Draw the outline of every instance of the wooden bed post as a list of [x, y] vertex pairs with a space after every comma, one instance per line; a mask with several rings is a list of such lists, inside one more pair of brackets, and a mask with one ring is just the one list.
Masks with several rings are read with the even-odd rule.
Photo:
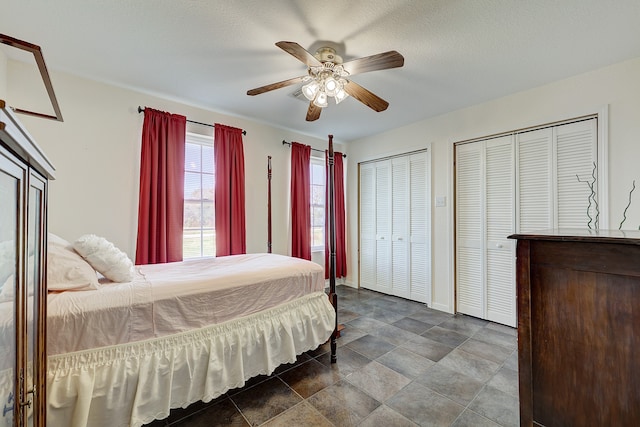
[[338, 324], [337, 315], [338, 317], [336, 286], [336, 271], [335, 267], [336, 261], [336, 241], [335, 218], [334, 173], [334, 164], [333, 135], [328, 135], [329, 140], [328, 155], [329, 174], [328, 181], [329, 189], [328, 193], [329, 215], [330, 269], [329, 280], [330, 286], [329, 297], [330, 301], [334, 307], [336, 313], [334, 330], [331, 336], [331, 363], [336, 363], [337, 359], [336, 353], [337, 345], [336, 340], [338, 336]]
[[267, 176], [268, 178], [268, 216], [267, 221], [268, 219], [268, 238], [267, 247], [268, 253], [272, 253], [272, 228], [271, 205], [271, 181], [272, 175], [271, 156], [268, 156]]

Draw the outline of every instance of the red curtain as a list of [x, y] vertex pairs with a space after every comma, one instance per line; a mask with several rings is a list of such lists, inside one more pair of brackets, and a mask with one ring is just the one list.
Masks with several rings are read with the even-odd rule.
[[136, 264], [151, 264], [181, 261], [183, 256], [184, 163], [185, 155], [186, 117], [145, 108], [142, 136], [138, 223], [136, 254]]
[[310, 204], [311, 200], [310, 195], [310, 161], [311, 147], [295, 142], [291, 142], [291, 205], [292, 227], [292, 256], [309, 260], [311, 260], [311, 231]]
[[215, 123], [214, 156], [216, 176], [215, 181], [215, 217], [216, 239], [216, 256], [222, 256], [240, 254], [246, 254], [245, 201], [245, 181], [242, 130], [240, 129]]
[[[346, 277], [347, 273], [346, 254], [345, 225], [345, 205], [343, 155], [339, 152], [334, 152], [334, 198], [336, 245], [335, 249], [336, 255], [336, 277]], [[325, 235], [325, 279], [329, 279], [330, 265], [330, 239], [329, 216], [329, 174], [328, 153], [326, 153], [326, 184]]]

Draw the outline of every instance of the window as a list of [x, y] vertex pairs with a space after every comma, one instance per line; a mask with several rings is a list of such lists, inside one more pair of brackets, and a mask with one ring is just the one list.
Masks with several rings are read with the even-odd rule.
[[209, 136], [186, 133], [185, 159], [184, 200], [183, 245], [183, 259], [215, 256], [215, 229], [214, 188], [215, 179], [214, 164], [213, 138]]
[[311, 170], [310, 175], [311, 191], [310, 189], [311, 201], [310, 211], [311, 213], [311, 241], [312, 251], [320, 251], [324, 250], [325, 240], [325, 201], [326, 197], [325, 190], [326, 186], [325, 181], [325, 162], [324, 158], [311, 157], [310, 166]]

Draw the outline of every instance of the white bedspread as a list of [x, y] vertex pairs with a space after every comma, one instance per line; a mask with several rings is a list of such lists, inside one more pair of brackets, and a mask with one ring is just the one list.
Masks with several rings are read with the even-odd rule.
[[53, 355], [156, 338], [199, 328], [256, 313], [311, 293], [324, 290], [324, 278], [322, 266], [308, 261], [274, 254], [249, 254], [207, 259], [200, 259], [176, 263], [136, 266], [136, 278], [130, 283], [106, 284], [98, 290], [48, 294], [48, 354]]
[[335, 312], [324, 292], [324, 276], [322, 267], [308, 261], [273, 254], [254, 254], [140, 267], [132, 283], [106, 285], [96, 291], [69, 292], [49, 295], [48, 319], [47, 420], [51, 426], [96, 427], [138, 426], [168, 416], [171, 408], [183, 407], [201, 400], [207, 402], [234, 388], [242, 386], [248, 379], [260, 374], [270, 374], [280, 364], [294, 362], [298, 354], [317, 347], [329, 338], [336, 324]]

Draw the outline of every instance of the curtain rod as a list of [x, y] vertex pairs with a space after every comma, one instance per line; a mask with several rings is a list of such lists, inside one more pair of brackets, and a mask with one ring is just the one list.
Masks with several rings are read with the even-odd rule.
[[[321, 153], [325, 153], [325, 151], [323, 150], [312, 148], [311, 149], [312, 151], [316, 151]], [[291, 146], [291, 142], [288, 142], [284, 140], [282, 140], [282, 144]], [[343, 153], [342, 156], [344, 158], [348, 157], [347, 156], [347, 155]]]
[[[187, 119], [186, 121], [192, 123], [206, 126], [211, 127], [215, 127], [215, 125], [199, 122]], [[140, 113], [144, 112], [146, 107], [144, 108], [138, 106], [138, 113]], [[246, 135], [246, 130], [242, 130], [243, 135]]]

